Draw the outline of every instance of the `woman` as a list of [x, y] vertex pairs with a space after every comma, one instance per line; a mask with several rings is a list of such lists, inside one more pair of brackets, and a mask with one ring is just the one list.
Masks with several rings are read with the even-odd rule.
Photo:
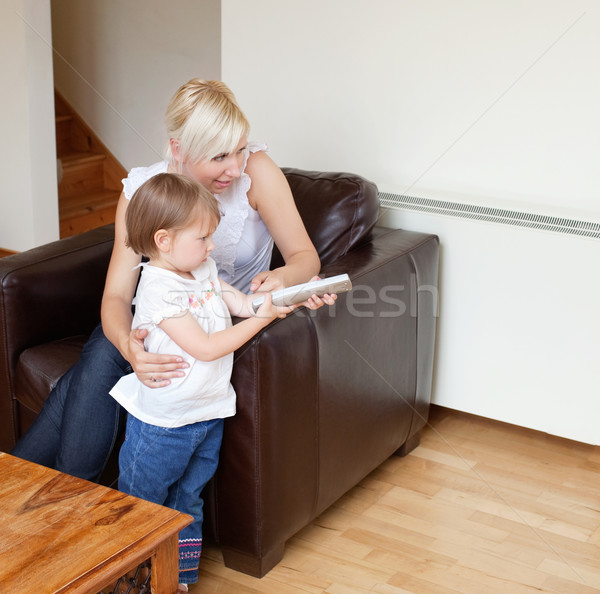
[[[181, 377], [187, 364], [179, 357], [145, 352], [143, 342], [145, 331], [131, 329], [132, 315], [131, 306], [138, 279], [140, 258], [125, 243], [125, 213], [131, 196], [142, 183], [154, 175], [165, 172], [181, 173], [201, 183], [218, 198], [223, 216], [214, 238], [216, 247], [212, 255], [224, 280], [243, 292], [270, 291], [306, 281], [318, 273], [320, 262], [295, 206], [287, 181], [279, 168], [265, 153], [265, 146], [247, 142], [249, 124], [228, 87], [221, 82], [193, 79], [177, 90], [165, 112], [168, 141], [165, 160], [148, 167], [133, 169], [124, 181], [124, 189], [117, 206], [114, 244], [102, 302], [101, 323], [91, 335], [78, 362], [61, 379], [49, 396], [37, 420], [16, 446], [12, 454], [88, 480], [98, 480], [122, 427], [124, 412], [110, 396], [109, 391], [122, 376], [133, 371], [146, 386], [167, 386], [172, 378]], [[286, 265], [272, 271], [268, 270], [273, 241], [281, 252]], [[324, 303], [316, 296], [306, 305], [314, 310]]]

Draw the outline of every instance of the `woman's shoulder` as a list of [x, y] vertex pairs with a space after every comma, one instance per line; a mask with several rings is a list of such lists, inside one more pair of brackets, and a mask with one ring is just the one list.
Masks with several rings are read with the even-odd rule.
[[[268, 150], [268, 146], [266, 144], [254, 141], [248, 141], [245, 151], [245, 157], [243, 165], [241, 178], [248, 177], [250, 174], [257, 161], [261, 161], [263, 159], [271, 160], [267, 154]], [[246, 192], [250, 185], [249, 182], [247, 187]]]
[[251, 178], [253, 187], [259, 184], [268, 184], [279, 178], [283, 175], [281, 169], [265, 151], [259, 150], [256, 152], [250, 153], [246, 163], [245, 173]]
[[267, 144], [261, 142], [253, 141], [248, 141], [247, 146], [247, 148], [250, 154], [255, 154], [253, 153], [261, 152], [266, 153], [269, 149]]
[[248, 142], [248, 156], [246, 160], [244, 172], [253, 177], [254, 174], [275, 168], [279, 169], [267, 152], [268, 148], [266, 145], [257, 143], [252, 143]]
[[166, 172], [168, 168], [168, 163], [165, 161], [160, 161], [149, 166], [132, 168], [129, 172], [128, 176], [122, 180], [124, 194], [127, 199], [131, 199], [136, 190], [146, 181], [155, 175]]

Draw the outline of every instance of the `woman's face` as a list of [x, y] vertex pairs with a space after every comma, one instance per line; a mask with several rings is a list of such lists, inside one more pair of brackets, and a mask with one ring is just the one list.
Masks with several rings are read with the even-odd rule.
[[226, 190], [231, 184], [233, 180], [241, 176], [244, 159], [244, 150], [247, 144], [246, 136], [243, 136], [233, 152], [219, 155], [209, 160], [204, 159], [196, 163], [183, 162], [182, 167], [182, 173], [196, 180], [208, 189], [214, 194], [219, 194]]

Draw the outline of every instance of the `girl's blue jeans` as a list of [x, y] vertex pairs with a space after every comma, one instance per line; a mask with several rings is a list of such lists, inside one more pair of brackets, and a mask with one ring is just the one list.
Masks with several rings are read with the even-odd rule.
[[121, 431], [124, 425], [126, 415], [124, 409], [110, 396], [109, 391], [122, 376], [132, 372], [131, 366], [103, 334], [99, 324], [88, 340], [77, 363], [63, 375], [47, 399], [35, 422], [12, 450], [13, 455], [92, 481], [98, 480]]
[[151, 502], [164, 505], [190, 515], [194, 518], [194, 522], [182, 530], [179, 535], [179, 582], [188, 584], [198, 582], [198, 567], [202, 544], [203, 501], [201, 495], [203, 488], [212, 477], [217, 468], [224, 423], [223, 419], [215, 419], [175, 428], [160, 427], [142, 422], [132, 415], [128, 415], [125, 441], [120, 451], [119, 460], [120, 473], [119, 480], [119, 490]]

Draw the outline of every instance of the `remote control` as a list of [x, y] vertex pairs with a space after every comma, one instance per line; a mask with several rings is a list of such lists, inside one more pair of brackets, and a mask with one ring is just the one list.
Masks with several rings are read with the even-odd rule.
[[[272, 301], [274, 305], [281, 306], [286, 306], [304, 302], [313, 295], [322, 296], [325, 294], [335, 294], [351, 290], [352, 286], [351, 280], [347, 274], [343, 274], [335, 276], [292, 286], [284, 289], [272, 292]], [[264, 294], [253, 300], [252, 305], [256, 312], [264, 300]]]

